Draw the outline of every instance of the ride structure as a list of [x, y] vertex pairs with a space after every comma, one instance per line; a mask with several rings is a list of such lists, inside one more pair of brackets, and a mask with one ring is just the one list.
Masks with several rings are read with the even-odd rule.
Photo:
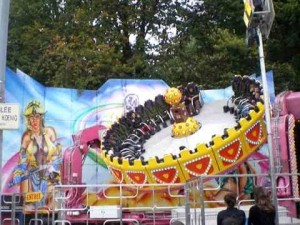
[[274, 167], [277, 175], [276, 179], [277, 193], [278, 198], [280, 198], [283, 205], [287, 205], [291, 210], [293, 216], [297, 210], [295, 208], [296, 205], [285, 200], [292, 196], [297, 198], [296, 202], [299, 202], [299, 176], [292, 176], [289, 174], [297, 174], [299, 166], [299, 158], [298, 156], [300, 147], [298, 139], [299, 135], [299, 126], [300, 112], [297, 106], [300, 97], [299, 92], [285, 91], [276, 96], [274, 104], [273, 103], [271, 125], [273, 137], [274, 151]]
[[[157, 128], [158, 124], [152, 124], [142, 121], [141, 126], [134, 130], [128, 130], [128, 136], [125, 135], [123, 139], [119, 140], [120, 145], [109, 146], [103, 145], [101, 155], [111, 172], [120, 183], [137, 184], [163, 184], [184, 183], [188, 180], [201, 175], [216, 174], [223, 173], [231, 170], [243, 162], [264, 143], [266, 142], [266, 134], [264, 121], [263, 117], [264, 113], [264, 105], [261, 99], [261, 86], [253, 79], [249, 77], [236, 76], [234, 83], [234, 94], [228, 101], [231, 105], [229, 107], [226, 101], [220, 102], [225, 105], [223, 109], [219, 102], [213, 103], [209, 106], [202, 104], [198, 113], [199, 117], [195, 113], [195, 118], [183, 120], [181, 115], [178, 123], [171, 117], [164, 119], [164, 123], [169, 124], [170, 129], [161, 127]], [[153, 152], [152, 147], [146, 144], [153, 138], [155, 141], [159, 140], [165, 144], [161, 146], [156, 144], [157, 151], [163, 152], [162, 156], [145, 154], [149, 151]], [[142, 126], [149, 127], [149, 130], [153, 129], [152, 136], [148, 137], [141, 131], [139, 136], [137, 135], [138, 131], [143, 129]], [[107, 135], [104, 138], [104, 143], [120, 130], [113, 128], [107, 131]], [[174, 89], [171, 91], [174, 98], [183, 99], [179, 93], [176, 97]], [[157, 117], [162, 115], [153, 113], [154, 118], [147, 118], [148, 121], [152, 121]], [[215, 128], [211, 129], [211, 122], [215, 123], [216, 116], [219, 124], [215, 124]], [[174, 128], [181, 126], [181, 129], [174, 136]], [[205, 133], [215, 132], [210, 140]], [[215, 110], [215, 114], [211, 115], [211, 109]], [[186, 121], [187, 125], [183, 125], [181, 121]], [[201, 127], [195, 121], [201, 121]], [[168, 114], [162, 110], [161, 114]], [[187, 143], [196, 143], [194, 146]], [[159, 134], [162, 131], [164, 137]], [[166, 94], [171, 93], [168, 89]], [[175, 104], [180, 101], [174, 100]], [[224, 117], [226, 122], [220, 118]], [[166, 133], [161, 130], [166, 129]], [[227, 112], [227, 115], [221, 115]], [[144, 117], [143, 113], [140, 117]]]
[[[51, 113], [50, 102], [46, 102], [46, 122], [54, 124], [58, 132], [65, 131], [57, 136], [64, 148], [61, 167], [61, 185], [56, 185], [51, 193], [47, 193], [52, 199], [48, 207], [26, 209], [26, 205], [33, 203], [25, 201], [28, 193], [21, 193], [17, 185], [9, 186], [14, 170], [18, 164], [18, 154], [13, 154], [12, 158], [5, 164], [4, 189], [5, 196], [4, 200], [7, 213], [6, 219], [13, 218], [12, 213], [21, 221], [44, 221], [43, 225], [60, 218], [73, 224], [82, 223], [96, 224], [104, 221], [119, 222], [123, 219], [129, 224], [135, 221], [152, 224], [169, 224], [172, 219], [171, 212], [173, 208], [186, 203], [184, 182], [197, 177], [231, 173], [253, 165], [258, 174], [268, 170], [269, 166], [267, 154], [263, 151], [266, 141], [266, 132], [264, 120], [264, 111], [265, 105], [262, 99], [262, 86], [258, 80], [248, 76], [234, 76], [231, 88], [215, 92], [199, 90], [191, 97], [193, 101], [187, 100], [185, 87], [176, 87], [181, 93], [178, 98], [186, 107], [186, 113], [183, 106], [178, 118], [192, 117], [199, 127], [194, 130], [184, 130], [189, 128], [187, 119], [179, 132], [179, 136], [173, 135], [172, 129], [183, 122], [175, 119], [177, 110], [170, 110], [173, 105], [165, 102], [165, 94], [170, 87], [159, 81], [150, 84], [152, 94], [143, 99], [142, 92], [136, 92], [134, 99], [131, 89], [136, 91], [141, 84], [143, 91], [148, 89], [138, 81], [118, 81], [101, 88], [99, 92], [110, 96], [106, 90], [121, 90], [125, 95], [111, 91], [112, 96], [116, 96], [119, 100], [111, 100], [110, 108], [104, 106], [98, 107], [92, 106], [93, 111], [86, 110], [87, 105], [82, 107], [83, 99], [79, 99], [81, 110], [77, 109], [75, 105], [69, 106], [80, 112], [78, 118], [71, 127], [77, 127], [73, 133], [66, 130], [70, 115], [64, 116], [64, 111], [60, 111], [61, 118], [56, 125]], [[205, 184], [212, 192], [203, 198], [218, 206], [222, 200], [220, 195], [227, 187], [225, 182], [220, 182], [216, 179], [208, 179]], [[281, 163], [288, 160], [295, 166], [293, 155], [280, 152]], [[239, 198], [244, 201], [249, 192], [245, 187], [237, 187], [242, 193]], [[296, 183], [290, 182], [288, 187], [293, 188], [286, 197], [293, 197], [296, 192]], [[135, 107], [126, 107], [131, 110], [124, 111], [124, 103], [134, 102]], [[257, 179], [254, 184], [264, 185], [263, 179]], [[54, 109], [61, 107], [61, 102], [55, 102]], [[18, 81], [15, 76], [26, 76], [21, 74], [12, 76], [14, 82]], [[112, 114], [108, 111], [119, 115], [110, 120]], [[132, 99], [124, 102], [129, 93]], [[71, 141], [67, 141], [68, 133], [71, 133]], [[283, 149], [290, 145], [282, 142]], [[121, 84], [124, 88], [112, 88]], [[93, 96], [90, 92], [82, 96]], [[86, 117], [82, 111], [90, 112]], [[61, 93], [59, 99], [65, 99]], [[48, 93], [49, 97], [57, 95]], [[156, 84], [156, 92], [152, 91]], [[287, 96], [288, 104], [292, 104]], [[10, 137], [10, 141], [18, 139]], [[28, 79], [20, 78], [22, 82]], [[138, 98], [140, 104], [135, 104]], [[186, 136], [180, 134], [185, 131]], [[14, 195], [16, 200], [11, 200]], [[68, 103], [63, 107], [69, 107]], [[100, 216], [98, 212], [104, 212]], [[284, 172], [291, 172], [285, 169]], [[291, 166], [285, 168], [295, 168]]]

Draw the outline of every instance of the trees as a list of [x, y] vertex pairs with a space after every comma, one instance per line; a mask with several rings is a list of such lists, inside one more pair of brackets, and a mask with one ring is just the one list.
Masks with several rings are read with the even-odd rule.
[[[8, 67], [19, 68], [41, 82], [49, 86], [66, 87], [85, 89], [95, 89], [102, 85], [108, 78], [161, 78], [171, 85], [193, 81], [200, 84], [205, 88], [218, 88], [228, 86], [233, 74], [260, 73], [257, 47], [247, 48], [245, 44], [245, 28], [242, 17], [243, 13], [243, 3], [238, 0], [231, 1], [227, 0], [222, 1], [208, 0], [204, 1], [138, 0], [101, 0], [97, 1], [87, 0], [14, 0], [11, 4], [8, 51]], [[288, 88], [296, 89], [300, 82], [297, 78], [299, 71], [299, 32], [296, 27], [299, 22], [299, 3], [295, 0], [287, 1], [274, 1], [276, 16], [269, 40], [265, 44], [267, 69], [274, 69], [277, 91]], [[287, 74], [283, 80], [283, 73]]]
[[[14, 0], [12, 6], [9, 36], [8, 66], [17, 67], [32, 75], [38, 80], [48, 85], [88, 89], [97, 88], [109, 78], [142, 78], [148, 76], [147, 70], [149, 57], [155, 46], [151, 45], [148, 36], [160, 36], [159, 29], [176, 15], [166, 16], [165, 11], [171, 12], [174, 4], [171, 0], [161, 1], [139, 1], [115, 0], [111, 1], [105, 0], [97, 1], [87, 0], [47, 1], [40, 0], [36, 3], [30, 1], [26, 3], [22, 0]], [[31, 6], [26, 9], [22, 8], [27, 4]], [[41, 7], [46, 9], [40, 12]], [[134, 37], [134, 42], [129, 40]]]
[[300, 90], [300, 77], [299, 79], [300, 71], [300, 32], [299, 28], [300, 20], [300, 2], [297, 0], [280, 1], [276, 0], [274, 2], [274, 6], [276, 14], [275, 19], [266, 48], [268, 62], [267, 67], [269, 69], [274, 69], [275, 78], [274, 76], [276, 92], [284, 90]]
[[157, 66], [158, 74], [163, 74], [164, 79], [167, 79], [168, 83], [173, 82], [185, 83], [189, 81], [194, 81], [200, 84], [205, 88], [218, 88], [228, 86], [234, 74], [245, 74], [254, 73], [256, 66], [256, 60], [255, 49], [247, 49], [244, 40], [245, 29], [242, 18], [243, 9], [243, 5], [236, 1], [221, 1], [207, 0], [209, 1], [199, 2], [181, 11], [181, 17], [185, 19], [179, 27], [179, 34], [169, 46], [162, 46]]

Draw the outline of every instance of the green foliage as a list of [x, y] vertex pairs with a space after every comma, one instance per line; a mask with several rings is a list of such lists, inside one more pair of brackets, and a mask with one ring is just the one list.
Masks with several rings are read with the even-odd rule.
[[274, 1], [274, 6], [276, 14], [274, 23], [271, 31], [266, 50], [267, 54], [267, 69], [273, 69], [275, 74], [274, 81], [275, 79], [275, 83], [276, 93], [280, 92], [284, 90], [300, 90], [300, 77], [299, 79], [300, 71], [300, 32], [299, 28], [300, 20], [300, 2], [297, 0], [290, 0], [286, 1]]
[[275, 88], [275, 92], [278, 93], [283, 92], [281, 91], [287, 90], [300, 91], [300, 78], [296, 71], [290, 63], [284, 63], [274, 62], [271, 66], [274, 72], [274, 79], [276, 83]]
[[[148, 66], [147, 61], [147, 51], [151, 51], [146, 35], [154, 35], [157, 31], [155, 23], [164, 23], [164, 18], [155, 18], [161, 9], [156, 1], [140, 1], [136, 2], [126, 1], [93, 1], [89, 0], [83, 1], [55, 1], [47, 2], [39, 1], [40, 5], [35, 2], [29, 2], [30, 7], [25, 10], [29, 10], [29, 17], [23, 9], [23, 5], [27, 4], [22, 0], [15, 0], [12, 5], [11, 18], [9, 33], [8, 65], [13, 68], [20, 68], [25, 72], [32, 75], [41, 82], [52, 86], [91, 89], [97, 88], [109, 78], [136, 78], [148, 76], [145, 72]], [[33, 11], [44, 7], [48, 9], [42, 17]], [[133, 45], [129, 40], [131, 35], [136, 35], [136, 41]], [[168, 8], [171, 1], [164, 1], [162, 5]], [[26, 31], [21, 37], [19, 31]]]
[[[245, 26], [242, 18], [243, 14], [243, 3], [239, 0], [226, 0], [222, 1], [210, 0], [202, 1], [140, 0], [136, 1], [128, 0], [101, 0], [97, 1], [87, 0], [12, 0], [11, 4], [8, 45], [8, 66], [12, 68], [18, 68], [31, 75], [39, 81], [49, 86], [85, 89], [96, 89], [108, 79], [113, 78], [157, 78], [165, 80], [170, 86], [182, 84], [192, 81], [196, 82], [204, 88], [220, 88], [228, 86], [234, 74], [245, 74], [260, 73], [257, 46], [247, 48], [245, 42]], [[274, 0], [274, 4], [276, 15], [269, 39], [264, 44], [267, 70], [274, 69], [276, 93], [286, 89], [299, 90], [300, 82], [298, 78], [300, 69], [299, 21], [300, 15], [299, 0], [278, 1]]]
[[[167, 58], [157, 65], [159, 75], [164, 73], [163, 77], [170, 83], [177, 85], [191, 81], [193, 81], [208, 89], [213, 88], [226, 87], [231, 81], [234, 74], [248, 74], [253, 72], [256, 59], [255, 52], [246, 48], [243, 40], [228, 32], [228, 30], [222, 29], [216, 29], [207, 37], [208, 43], [213, 43], [210, 48], [198, 42], [194, 37], [190, 37], [189, 40], [173, 51], [167, 56], [164, 57]], [[181, 77], [176, 81], [175, 77]]]

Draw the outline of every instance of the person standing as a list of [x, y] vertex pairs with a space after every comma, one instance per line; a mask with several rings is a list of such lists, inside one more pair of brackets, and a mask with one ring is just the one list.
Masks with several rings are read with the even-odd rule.
[[220, 211], [217, 216], [217, 225], [244, 225], [245, 223], [246, 218], [245, 213], [244, 211], [239, 209], [235, 207], [236, 203], [237, 195], [233, 192], [228, 192], [224, 197], [224, 201], [227, 207], [227, 209]]
[[255, 205], [251, 206], [249, 213], [248, 224], [249, 225], [275, 225], [275, 207], [272, 203], [270, 197], [264, 188], [260, 186], [254, 188], [254, 193]]

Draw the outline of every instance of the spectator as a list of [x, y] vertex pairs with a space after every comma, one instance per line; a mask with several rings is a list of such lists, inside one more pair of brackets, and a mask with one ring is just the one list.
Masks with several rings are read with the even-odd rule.
[[220, 211], [217, 216], [217, 225], [244, 225], [245, 223], [246, 218], [245, 213], [243, 210], [238, 209], [235, 207], [236, 203], [237, 195], [233, 192], [228, 192], [224, 197], [224, 201], [227, 207], [227, 209]]
[[249, 214], [248, 225], [275, 225], [275, 208], [273, 204], [272, 205], [271, 200], [269, 196], [263, 187], [259, 186], [254, 188], [254, 193], [255, 205], [253, 205], [250, 209]]

